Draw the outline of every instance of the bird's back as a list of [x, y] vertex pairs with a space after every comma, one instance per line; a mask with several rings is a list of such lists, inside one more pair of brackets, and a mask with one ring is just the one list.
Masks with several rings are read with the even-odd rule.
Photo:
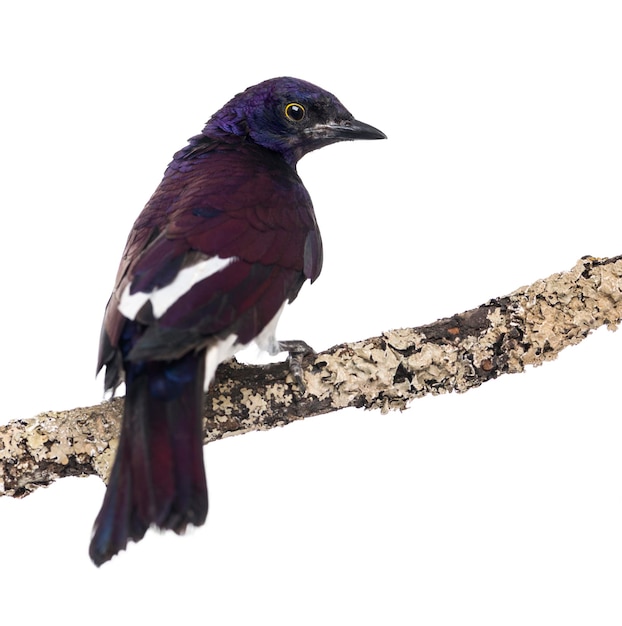
[[117, 278], [117, 284], [106, 310], [100, 346], [99, 367], [105, 365], [110, 369], [105, 380], [109, 388], [119, 384], [122, 370], [119, 340], [127, 321], [132, 319], [145, 327], [137, 339], [133, 358], [169, 359], [234, 334], [242, 345], [256, 337], [278, 312], [284, 301], [293, 301], [305, 279], [314, 280], [320, 273], [322, 261], [321, 240], [310, 198], [295, 170], [279, 154], [238, 138], [226, 143], [199, 135], [177, 154], [167, 169], [161, 183], [136, 221], [123, 255]]

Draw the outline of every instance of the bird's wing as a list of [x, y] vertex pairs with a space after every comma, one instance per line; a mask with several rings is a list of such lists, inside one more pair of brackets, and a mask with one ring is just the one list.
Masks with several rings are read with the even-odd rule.
[[99, 367], [107, 365], [106, 387], [114, 387], [120, 380], [120, 340], [129, 319], [141, 325], [141, 333], [134, 332], [129, 359], [171, 359], [225, 337], [236, 335], [239, 345], [252, 341], [274, 317], [285, 302], [293, 300], [305, 279], [314, 280], [320, 272], [322, 257], [321, 242], [310, 199], [295, 171], [267, 151], [259, 148], [248, 148], [242, 151], [231, 149], [210, 151], [184, 159], [176, 159], [169, 167], [162, 182], [137, 220], [128, 240], [117, 278], [117, 285], [107, 306], [100, 345]]

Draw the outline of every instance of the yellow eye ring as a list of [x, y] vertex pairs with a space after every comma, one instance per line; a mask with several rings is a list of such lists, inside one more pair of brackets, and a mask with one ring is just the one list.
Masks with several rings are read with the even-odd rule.
[[295, 122], [299, 122], [303, 120], [306, 114], [304, 106], [295, 102], [293, 102], [286, 105], [285, 110], [285, 115], [288, 120]]

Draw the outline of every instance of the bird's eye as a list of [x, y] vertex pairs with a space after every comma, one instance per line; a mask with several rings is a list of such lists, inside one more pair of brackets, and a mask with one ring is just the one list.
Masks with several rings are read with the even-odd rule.
[[285, 115], [290, 121], [299, 122], [305, 117], [305, 109], [302, 105], [298, 103], [293, 102], [286, 105], [285, 110]]

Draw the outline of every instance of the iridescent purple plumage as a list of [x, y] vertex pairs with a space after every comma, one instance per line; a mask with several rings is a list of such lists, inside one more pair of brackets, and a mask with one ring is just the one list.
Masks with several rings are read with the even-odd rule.
[[228, 102], [186, 146], [175, 155], [161, 183], [134, 224], [129, 236], [103, 323], [98, 368], [106, 367], [105, 389], [113, 390], [125, 380], [126, 398], [120, 442], [103, 505], [95, 523], [89, 554], [99, 566], [131, 542], [140, 540], [151, 525], [181, 533], [188, 524], [202, 525], [207, 513], [207, 493], [202, 452], [202, 390], [211, 380], [218, 363], [257, 338], [271, 333], [284, 303], [293, 301], [305, 280], [315, 281], [322, 267], [322, 244], [311, 201], [296, 171], [296, 161], [310, 151], [340, 140], [385, 138], [379, 130], [355, 120], [334, 96], [309, 83], [291, 78], [276, 78], [251, 87]]

